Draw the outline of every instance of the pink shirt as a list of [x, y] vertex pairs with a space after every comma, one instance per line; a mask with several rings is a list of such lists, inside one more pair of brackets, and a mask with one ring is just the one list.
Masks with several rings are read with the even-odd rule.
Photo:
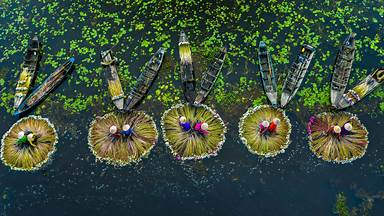
[[195, 130], [205, 135], [208, 135], [208, 131], [202, 129], [201, 126], [201, 125], [204, 123], [200, 122], [198, 123], [194, 126], [194, 130]]

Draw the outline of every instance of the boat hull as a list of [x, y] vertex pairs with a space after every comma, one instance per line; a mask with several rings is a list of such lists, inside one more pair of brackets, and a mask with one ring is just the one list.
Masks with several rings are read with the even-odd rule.
[[273, 106], [277, 106], [277, 86], [275, 76], [275, 72], [272, 64], [272, 60], [268, 51], [266, 45], [262, 40], [259, 45], [258, 60], [259, 58], [259, 67], [262, 81], [264, 90], [268, 98], [272, 105]]
[[180, 67], [180, 74], [182, 82], [183, 88], [184, 96], [187, 101], [187, 102], [192, 103], [194, 100], [196, 96], [196, 87], [195, 76], [193, 68], [192, 57], [190, 46], [190, 44], [185, 33], [182, 30], [180, 34], [179, 45]]
[[337, 106], [338, 109], [343, 109], [353, 105], [361, 100], [372, 92], [382, 84], [383, 84], [384, 80], [384, 68], [378, 68], [380, 69], [376, 69], [373, 73], [369, 75], [362, 81], [352, 89], [350, 90], [345, 94], [343, 96], [340, 100], [338, 105]]
[[120, 80], [118, 75], [117, 66], [117, 60], [113, 55], [112, 50], [107, 50], [109, 51], [101, 52], [101, 63], [104, 69], [105, 76], [107, 80], [109, 92], [111, 96], [113, 102], [118, 109], [121, 110], [124, 108], [124, 94]]
[[312, 46], [308, 45], [303, 45], [301, 48], [300, 52], [292, 66], [284, 83], [282, 96], [281, 97], [281, 106], [282, 108], [286, 106], [291, 100], [295, 95], [300, 87], [313, 57], [315, 50]]
[[213, 62], [210, 63], [207, 70], [204, 72], [201, 84], [201, 88], [199, 92], [198, 92], [194, 102], [195, 104], [199, 104], [203, 103], [209, 94], [213, 87], [222, 69], [227, 52], [227, 49], [224, 47], [220, 49], [220, 50], [215, 56]]
[[46, 78], [42, 84], [38, 87], [26, 98], [15, 112], [14, 115], [19, 115], [28, 111], [42, 102], [49, 94], [51, 92], [58, 87], [65, 78], [70, 71], [72, 67], [74, 62], [74, 58], [70, 58], [70, 59], [56, 69], [51, 75]]
[[165, 53], [165, 49], [164, 48], [160, 48], [151, 58], [147, 64], [144, 71], [141, 73], [135, 86], [131, 91], [127, 98], [126, 97], [124, 108], [125, 111], [129, 111], [138, 105], [139, 102], [144, 98], [156, 77], [159, 71], [162, 64]]
[[332, 106], [336, 107], [340, 99], [343, 95], [347, 86], [354, 59], [355, 53], [355, 34], [352, 34], [347, 37], [340, 49], [336, 59], [332, 78], [331, 87], [331, 102]]
[[37, 75], [38, 66], [41, 59], [41, 46], [37, 36], [35, 36], [31, 41], [27, 50], [22, 67], [18, 82], [17, 83], [15, 96], [14, 101], [14, 109], [17, 109], [20, 105], [25, 99], [30, 91], [30, 90], [33, 85]]

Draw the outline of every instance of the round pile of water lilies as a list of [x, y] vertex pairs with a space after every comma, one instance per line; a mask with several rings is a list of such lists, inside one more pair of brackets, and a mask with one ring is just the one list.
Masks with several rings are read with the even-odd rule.
[[104, 161], [112, 165], [123, 166], [135, 162], [139, 162], [144, 157], [148, 155], [156, 143], [158, 138], [157, 129], [152, 117], [140, 111], [132, 111], [127, 113], [108, 113], [102, 117], [98, 117], [90, 124], [90, 128], [88, 136], [89, 147], [98, 160]]
[[217, 155], [217, 153], [221, 148], [225, 140], [226, 126], [218, 114], [206, 105], [177, 104], [165, 112], [162, 118], [162, 126], [164, 138], [173, 155], [177, 158], [182, 160], [195, 159], [200, 159]]
[[249, 151], [255, 154], [267, 157], [275, 156], [280, 153], [284, 152], [290, 143], [291, 125], [289, 120], [282, 109], [277, 108], [267, 105], [261, 105], [254, 108], [249, 109], [243, 116], [240, 121], [239, 126], [240, 137], [243, 142], [247, 147]]
[[31, 171], [39, 169], [50, 160], [52, 155], [56, 151], [55, 145], [58, 140], [57, 134], [53, 124], [50, 123], [48, 119], [37, 116], [29, 116], [19, 120], [3, 135], [1, 151], [1, 157], [5, 165], [9, 166], [13, 170]]
[[337, 113], [322, 113], [311, 117], [308, 123], [307, 128], [310, 142], [309, 143], [310, 149], [314, 152], [316, 156], [326, 161], [341, 163], [347, 163], [362, 157], [365, 153], [368, 146], [368, 132], [364, 126], [355, 115], [347, 112], [341, 112]]

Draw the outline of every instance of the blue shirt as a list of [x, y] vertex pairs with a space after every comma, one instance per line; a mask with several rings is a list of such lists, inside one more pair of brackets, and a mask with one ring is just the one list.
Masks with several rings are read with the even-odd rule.
[[180, 125], [183, 129], [185, 131], [189, 131], [191, 129], [191, 125], [190, 122], [186, 122], [184, 123], [180, 123]]
[[129, 136], [133, 133], [133, 129], [131, 128], [130, 128], [126, 131], [123, 130], [120, 132], [122, 135]]

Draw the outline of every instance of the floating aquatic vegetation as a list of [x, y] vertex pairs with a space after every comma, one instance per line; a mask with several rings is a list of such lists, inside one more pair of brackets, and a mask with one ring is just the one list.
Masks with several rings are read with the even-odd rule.
[[347, 112], [341, 112], [337, 113], [322, 113], [311, 117], [308, 123], [307, 128], [309, 139], [309, 143], [310, 149], [314, 152], [316, 156], [324, 160], [339, 163], [347, 163], [362, 157], [365, 153], [368, 146], [368, 132], [364, 126], [356, 116]]
[[[43, 50], [53, 54], [42, 60], [42, 64], [48, 70], [56, 68], [69, 51], [77, 53], [79, 61], [76, 70], [77, 77], [68, 79], [72, 89], [89, 88], [89, 92], [85, 93], [80, 96], [73, 96], [70, 92], [60, 93], [59, 101], [66, 104], [66, 110], [70, 112], [80, 112], [99, 105], [90, 101], [98, 95], [98, 102], [109, 96], [100, 91], [102, 72], [93, 68], [98, 68], [98, 63], [94, 61], [98, 54], [98, 50], [106, 45], [119, 43], [120, 50], [116, 51], [116, 57], [127, 57], [120, 62], [120, 78], [123, 86], [132, 85], [135, 75], [136, 63], [152, 52], [155, 44], [169, 47], [176, 63], [174, 41], [171, 36], [179, 33], [180, 29], [186, 29], [190, 40], [194, 42], [193, 53], [199, 50], [205, 55], [212, 52], [213, 48], [228, 44], [231, 51], [226, 60], [241, 65], [245, 62], [258, 64], [254, 54], [261, 39], [270, 47], [278, 74], [283, 75], [288, 64], [292, 48], [302, 43], [309, 43], [316, 47], [319, 55], [313, 60], [314, 67], [309, 73], [298, 93], [299, 97], [293, 103], [309, 108], [329, 105], [329, 88], [327, 76], [332, 72], [329, 66], [341, 39], [352, 30], [362, 36], [356, 42], [356, 64], [378, 55], [377, 61], [383, 62], [384, 49], [382, 35], [383, 23], [379, 21], [383, 18], [383, 8], [379, 2], [367, 1], [342, 1], [330, 2], [278, 1], [272, 0], [252, 2], [237, 1], [232, 4], [222, 0], [213, 2], [201, 1], [164, 2], [160, 4], [156, 1], [149, 1], [144, 4], [140, 1], [132, 1], [125, 5], [118, 1], [63, 1], [6, 1], [0, 3], [4, 9], [0, 14], [0, 26], [4, 29], [0, 33], [0, 59], [9, 69], [9, 75], [15, 74], [20, 63], [17, 59], [25, 49], [32, 33], [37, 32], [45, 46]], [[223, 87], [215, 89], [215, 98], [219, 105], [226, 105], [227, 98], [233, 98], [233, 104], [244, 103], [242, 99], [243, 93], [237, 90], [236, 79], [243, 68], [234, 65], [233, 73], [223, 76]], [[7, 91], [2, 92], [0, 106], [11, 113], [10, 107], [13, 97], [15, 81], [4, 84]], [[371, 65], [365, 65], [360, 68], [356, 68], [351, 76], [351, 82], [356, 82]], [[383, 88], [368, 96], [379, 101], [384, 98]], [[168, 77], [164, 82], [176, 84], [178, 81]], [[155, 97], [156, 102], [164, 102], [164, 97]], [[42, 80], [42, 75], [37, 78], [37, 84]], [[68, 101], [80, 101], [74, 105]], [[317, 83], [317, 88], [313, 88], [312, 83]], [[79, 34], [67, 34], [75, 31]], [[319, 103], [317, 97], [322, 98]], [[194, 8], [186, 11], [185, 8]], [[380, 109], [384, 110], [383, 104]]]
[[[218, 152], [221, 148], [225, 140], [226, 126], [218, 114], [212, 109], [205, 105], [178, 104], [170, 108], [163, 114], [161, 122], [163, 131], [163, 136], [167, 146], [168, 146], [175, 157], [182, 160], [197, 159], [202, 159], [207, 157], [216, 156]], [[202, 134], [194, 129], [194, 125], [200, 122], [206, 122], [209, 126], [207, 134]], [[184, 116], [191, 124], [191, 129], [187, 130], [183, 129], [180, 124], [180, 117]]]
[[[151, 117], [143, 112], [139, 111], [132, 111], [128, 113], [109, 113], [101, 117], [97, 117], [92, 123], [91, 121], [88, 137], [89, 147], [98, 160], [104, 161], [112, 165], [122, 166], [138, 162], [144, 157], [148, 155], [156, 143], [158, 138], [157, 129], [155, 123]], [[132, 130], [131, 134], [126, 136], [120, 133], [123, 129], [125, 125], [129, 125]], [[117, 129], [116, 134], [112, 134], [110, 130], [113, 125]]]
[[[267, 105], [262, 105], [249, 109], [243, 116], [240, 120], [239, 127], [239, 131], [241, 139], [251, 153], [267, 157], [271, 157], [275, 156], [280, 153], [283, 153], [290, 143], [291, 125], [289, 120], [285, 113], [282, 109], [277, 108]], [[261, 128], [261, 124], [265, 121], [272, 124], [276, 120], [274, 119], [278, 119], [279, 123], [277, 123], [275, 128], [269, 132], [268, 127], [271, 125], [263, 125], [264, 128]]]
[[[9, 166], [13, 170], [31, 171], [39, 169], [50, 160], [52, 155], [56, 151], [55, 145], [58, 141], [58, 137], [55, 129], [48, 119], [37, 116], [28, 116], [17, 121], [3, 136], [1, 150], [1, 157], [5, 165]], [[34, 134], [33, 140], [29, 140], [28, 134]]]

